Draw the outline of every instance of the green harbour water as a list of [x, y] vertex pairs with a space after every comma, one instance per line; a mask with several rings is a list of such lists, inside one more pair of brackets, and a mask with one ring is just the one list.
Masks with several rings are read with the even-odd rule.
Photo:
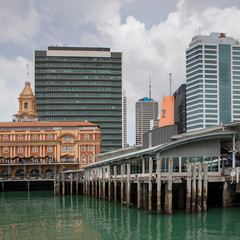
[[129, 208], [114, 203], [80, 195], [76, 196], [54, 196], [52, 191], [34, 191], [32, 192], [10, 192], [0, 193], [0, 240], [12, 240], [16, 239], [23, 240], [33, 239], [35, 240], [56, 239], [63, 240], [74, 239], [93, 240], [98, 239], [107, 240], [124, 239], [122, 240], [135, 239], [179, 239], [213, 240], [240, 239], [240, 208], [230, 208], [226, 209], [218, 208], [210, 208], [207, 213], [193, 214], [186, 215], [184, 211], [174, 211], [172, 216], [164, 215], [150, 214], [145, 210], [138, 211], [136, 205]]

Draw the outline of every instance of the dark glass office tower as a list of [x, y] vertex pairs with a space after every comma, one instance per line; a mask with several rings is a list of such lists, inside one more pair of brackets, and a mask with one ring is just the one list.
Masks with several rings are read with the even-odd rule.
[[187, 132], [186, 131], [186, 84], [182, 84], [175, 92], [173, 95], [174, 97], [174, 120], [176, 126], [177, 124], [178, 128], [178, 132], [179, 134]]
[[104, 152], [121, 148], [122, 146], [122, 54], [118, 52], [111, 52], [109, 48], [93, 48], [71, 47], [64, 47], [50, 46], [47, 51], [35, 51], [35, 94], [37, 102], [37, 112], [41, 121], [87, 121], [98, 124], [101, 130], [101, 152]]

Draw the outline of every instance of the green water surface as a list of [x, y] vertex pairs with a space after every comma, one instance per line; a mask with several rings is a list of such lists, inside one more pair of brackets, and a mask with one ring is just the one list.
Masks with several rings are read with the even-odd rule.
[[218, 208], [210, 208], [207, 213], [185, 215], [185, 212], [175, 211], [172, 216], [151, 214], [144, 210], [138, 211], [135, 205], [128, 209], [127, 207], [85, 196], [54, 196], [52, 191], [38, 191], [34, 192], [10, 192], [0, 193], [0, 240], [12, 240], [16, 239], [25, 240], [31, 239], [38, 240], [52, 239], [66, 240], [70, 239], [93, 240], [97, 239], [110, 240], [120, 239], [124, 240], [131, 239], [179, 239], [213, 240], [240, 239], [240, 208], [230, 208], [226, 209]]

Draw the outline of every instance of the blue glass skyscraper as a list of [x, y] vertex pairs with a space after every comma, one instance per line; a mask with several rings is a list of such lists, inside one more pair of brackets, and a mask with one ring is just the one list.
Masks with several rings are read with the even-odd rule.
[[226, 33], [212, 33], [208, 36], [198, 35], [193, 37], [186, 52], [186, 81], [187, 131], [195, 130], [203, 128], [240, 120], [240, 48], [239, 41], [234, 39], [231, 37], [226, 37]]

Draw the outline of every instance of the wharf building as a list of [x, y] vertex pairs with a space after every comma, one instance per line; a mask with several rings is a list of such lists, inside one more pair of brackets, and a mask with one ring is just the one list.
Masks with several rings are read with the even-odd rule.
[[193, 37], [186, 52], [186, 90], [187, 120], [187, 131], [195, 130], [240, 120], [240, 48], [239, 41], [231, 37], [227, 37], [225, 33], [211, 33], [209, 36], [199, 35]]
[[[99, 162], [87, 165], [84, 169], [85, 178], [83, 184], [83, 194], [98, 197], [105, 200], [117, 202], [121, 199], [121, 204], [130, 207], [134, 204], [140, 209], [148, 209], [150, 213], [156, 210], [159, 215], [164, 212], [167, 214], [172, 214], [175, 208], [181, 209], [187, 211], [185, 213], [206, 212], [209, 207], [218, 205], [226, 208], [240, 203], [240, 179], [239, 175], [240, 169], [240, 145], [238, 140], [240, 136], [240, 121], [175, 135], [174, 134], [174, 125], [165, 126], [154, 130], [157, 131], [162, 129], [161, 136], [156, 140], [152, 131], [148, 133], [147, 143], [133, 147], [105, 153], [99, 154]], [[167, 133], [169, 137], [164, 139], [163, 132]], [[173, 135], [168, 133], [172, 131]]]
[[101, 152], [105, 152], [122, 148], [122, 54], [118, 52], [111, 52], [110, 48], [64, 47], [58, 47], [50, 46], [47, 51], [35, 51], [35, 92], [37, 103], [37, 112], [41, 121], [78, 121], [82, 122], [86, 120], [100, 126], [101, 130]]
[[153, 120], [157, 120], [158, 116], [158, 102], [153, 100], [154, 99], [147, 97], [146, 97], [139, 99], [136, 103], [136, 144], [140, 144], [143, 143], [143, 136], [146, 132], [150, 131], [150, 121]]
[[74, 170], [78, 170], [90, 163], [95, 163], [97, 159], [95, 155], [100, 153], [100, 130], [99, 126], [93, 123], [87, 122], [44, 122], [38, 121], [38, 117], [36, 111], [36, 101], [30, 86], [30, 82], [26, 82], [25, 87], [19, 98], [19, 111], [13, 118], [14, 122], [0, 122], [0, 173], [1, 177], [9, 177], [13, 179], [20, 177], [36, 177], [45, 178], [54, 174], [58, 174], [69, 169]]

